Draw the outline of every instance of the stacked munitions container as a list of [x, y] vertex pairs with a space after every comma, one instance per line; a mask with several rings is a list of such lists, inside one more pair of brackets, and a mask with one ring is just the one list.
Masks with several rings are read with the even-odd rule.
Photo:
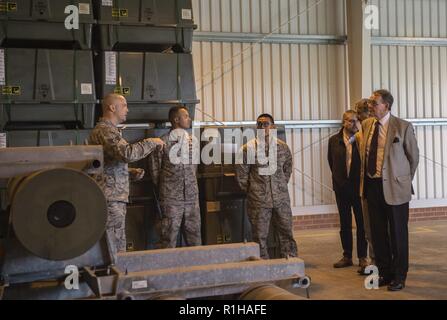
[[[186, 106], [193, 118], [197, 103], [192, 54], [192, 37], [194, 29], [191, 0], [93, 0], [97, 23], [94, 36], [96, 53], [95, 62], [97, 85], [97, 92], [103, 97], [110, 93], [122, 94], [127, 100], [129, 108], [128, 123], [133, 125], [122, 131], [124, 136], [131, 143], [147, 137], [158, 137], [167, 131], [165, 124], [169, 121], [168, 112], [172, 106], [180, 104]], [[157, 248], [161, 214], [157, 207], [151, 182], [148, 173], [143, 181], [131, 183], [130, 203], [127, 210], [126, 226], [127, 250], [140, 250]], [[139, 161], [135, 166], [147, 169], [147, 160]]]
[[[0, 129], [7, 132], [9, 146], [26, 146], [79, 143], [85, 139], [76, 130], [89, 129], [93, 127], [95, 122], [95, 106], [97, 99], [95, 87], [92, 45], [92, 36], [94, 21], [92, 0], [14, 0], [10, 1], [0, 0]], [[67, 17], [66, 8], [71, 5], [79, 15], [79, 25], [77, 29], [68, 29], [65, 24]], [[59, 130], [54, 134], [50, 133], [54, 130]]]
[[[126, 97], [129, 107], [128, 122], [140, 129], [123, 129], [123, 136], [130, 142], [149, 137], [159, 136], [164, 133], [170, 107], [180, 103], [188, 108], [192, 117], [197, 103], [191, 49], [194, 29], [191, 0], [0, 0], [0, 139], [3, 131], [7, 133], [7, 146], [12, 147], [83, 144], [101, 114], [99, 100], [109, 93], [119, 93]], [[128, 209], [127, 227], [128, 249], [137, 250], [156, 247], [158, 233], [154, 229], [160, 221], [151, 191], [151, 181], [145, 180], [131, 185], [131, 203]], [[135, 166], [146, 168], [147, 162], [143, 161]], [[75, 17], [79, 18], [79, 25], [75, 27]]]
[[97, 68], [98, 90], [101, 96], [111, 93], [119, 93], [125, 96], [130, 107], [128, 121], [136, 123], [147, 122], [159, 124], [168, 121], [168, 112], [170, 107], [176, 104], [186, 105], [194, 116], [194, 108], [197, 103], [191, 50], [192, 46], [192, 35], [195, 27], [193, 23], [191, 0], [96, 0], [94, 2], [97, 21], [96, 36], [97, 34], [98, 55], [95, 63]]

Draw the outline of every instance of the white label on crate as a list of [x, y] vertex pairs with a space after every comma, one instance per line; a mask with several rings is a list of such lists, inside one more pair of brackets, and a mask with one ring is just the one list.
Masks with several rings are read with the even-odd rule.
[[102, 6], [113, 6], [113, 0], [102, 0]]
[[133, 281], [132, 284], [132, 289], [137, 290], [135, 289], [140, 289], [147, 288], [148, 286], [147, 280], [144, 280], [140, 281]]
[[90, 14], [90, 4], [88, 3], [79, 3], [79, 14], [88, 14], [86, 15]]
[[5, 72], [5, 62], [4, 49], [0, 49], [0, 85], [6, 85]]
[[92, 95], [93, 93], [92, 84], [90, 83], [81, 83], [81, 95]]
[[6, 133], [0, 133], [0, 148], [6, 148], [7, 144], [7, 140]]
[[117, 66], [116, 61], [116, 52], [112, 52], [108, 51], [109, 52], [105, 52], [105, 71], [106, 85], [116, 85], [117, 81], [116, 66]]
[[190, 9], [182, 9], [182, 19], [185, 20], [192, 20], [192, 10]]

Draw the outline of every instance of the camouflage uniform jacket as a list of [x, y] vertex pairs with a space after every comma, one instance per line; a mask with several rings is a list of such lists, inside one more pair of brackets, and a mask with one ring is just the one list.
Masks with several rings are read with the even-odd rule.
[[[188, 139], [184, 142], [189, 146], [189, 164], [175, 164], [170, 161], [169, 155], [173, 147], [182, 142], [172, 134], [173, 131], [170, 132], [160, 137], [160, 138], [166, 145], [163, 151], [158, 151], [151, 154], [148, 165], [150, 174], [153, 182], [157, 187], [159, 192], [159, 199], [162, 204], [193, 204], [198, 201], [197, 164], [192, 164], [192, 142], [194, 138], [185, 131], [181, 139]], [[180, 148], [179, 147], [178, 157], [180, 157]]]
[[128, 202], [129, 190], [129, 172], [128, 163], [136, 162], [146, 157], [156, 148], [156, 144], [151, 139], [147, 139], [130, 145], [122, 136], [121, 131], [111, 122], [107, 120], [101, 119], [91, 133], [89, 139], [89, 145], [102, 145], [104, 152], [104, 169], [103, 174], [94, 177], [102, 189], [106, 197], [107, 201], [111, 201]]
[[236, 165], [236, 174], [237, 180], [242, 191], [247, 192], [248, 205], [252, 207], [265, 208], [277, 208], [286, 205], [290, 205], [290, 200], [288, 188], [288, 183], [292, 174], [293, 166], [292, 155], [290, 150], [286, 143], [279, 139], [276, 139], [277, 157], [277, 169], [272, 175], [261, 175], [258, 171], [262, 168], [267, 168], [269, 164], [263, 165], [260, 164], [257, 158], [254, 164], [247, 164], [247, 152], [250, 150], [256, 154], [257, 139], [253, 139], [246, 144], [242, 148], [244, 163]]

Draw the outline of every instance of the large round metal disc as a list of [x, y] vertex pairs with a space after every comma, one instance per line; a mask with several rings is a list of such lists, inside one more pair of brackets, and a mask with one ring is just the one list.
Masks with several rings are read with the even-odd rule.
[[101, 237], [105, 230], [107, 215], [107, 207], [105, 198], [100, 188], [93, 179], [79, 171], [62, 168], [37, 172], [23, 180], [15, 193], [13, 201], [11, 205], [12, 223], [16, 236], [25, 248], [37, 256], [49, 260], [67, 260], [80, 256], [90, 249]]

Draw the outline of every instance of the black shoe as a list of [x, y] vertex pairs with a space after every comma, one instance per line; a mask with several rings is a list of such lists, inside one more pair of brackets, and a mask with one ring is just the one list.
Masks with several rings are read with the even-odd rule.
[[382, 287], [390, 285], [392, 282], [393, 281], [389, 278], [385, 277], [380, 277], [379, 280], [379, 287]]
[[359, 261], [359, 269], [357, 271], [359, 274], [364, 275], [368, 275], [365, 271], [366, 267], [370, 266], [369, 265], [366, 258], [360, 258]]
[[405, 287], [405, 281], [397, 280], [399, 281], [393, 280], [388, 287], [388, 291], [400, 291], [404, 289]]
[[344, 268], [348, 267], [353, 266], [352, 258], [344, 257], [332, 266], [335, 268]]

